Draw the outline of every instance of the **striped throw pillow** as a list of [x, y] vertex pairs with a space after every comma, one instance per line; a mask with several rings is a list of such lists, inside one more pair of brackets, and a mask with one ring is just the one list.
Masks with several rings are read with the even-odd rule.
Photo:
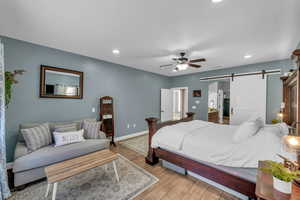
[[70, 123], [68, 124], [63, 124], [55, 125], [54, 130], [56, 132], [68, 132], [77, 131], [77, 124], [75, 123]]
[[21, 132], [24, 138], [26, 146], [30, 152], [34, 151], [42, 147], [52, 144], [52, 137], [50, 132], [49, 125], [48, 123], [45, 123], [33, 128], [23, 129], [21, 129]]
[[101, 121], [95, 122], [88, 121], [84, 121], [83, 124], [83, 128], [85, 132], [85, 138], [88, 139], [100, 139], [100, 133], [99, 135], [100, 127], [102, 123]]

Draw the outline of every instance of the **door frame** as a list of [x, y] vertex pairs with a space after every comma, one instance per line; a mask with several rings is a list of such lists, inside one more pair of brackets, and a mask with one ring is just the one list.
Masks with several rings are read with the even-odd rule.
[[[172, 88], [169, 88], [173, 91], [173, 90], [184, 89], [185, 91], [185, 93], [184, 98], [185, 96], [184, 103], [184, 108], [185, 112], [184, 114], [185, 118], [187, 116], [186, 113], [187, 113], [189, 109], [188, 105], [189, 95], [189, 91], [188, 87], [176, 87]], [[175, 93], [172, 92], [172, 102], [174, 99], [173, 93], [174, 94]]]

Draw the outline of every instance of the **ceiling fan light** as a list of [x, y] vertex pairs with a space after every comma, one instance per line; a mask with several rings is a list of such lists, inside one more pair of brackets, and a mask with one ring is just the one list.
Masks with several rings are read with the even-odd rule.
[[176, 67], [178, 70], [179, 71], [186, 70], [188, 68], [188, 64], [184, 63], [182, 64], [177, 64]]

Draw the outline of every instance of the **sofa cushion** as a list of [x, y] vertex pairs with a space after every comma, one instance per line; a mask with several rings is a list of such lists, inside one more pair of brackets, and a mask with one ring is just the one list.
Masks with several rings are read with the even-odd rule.
[[34, 151], [42, 147], [52, 144], [52, 137], [50, 132], [48, 123], [44, 123], [46, 124], [40, 124], [42, 125], [33, 128], [23, 129], [21, 129], [21, 132], [25, 141], [27, 147], [29, 151]]
[[101, 121], [95, 122], [88, 121], [84, 121], [83, 124], [83, 128], [85, 132], [84, 135], [86, 139], [99, 139], [99, 131], [102, 123]]
[[18, 142], [16, 145], [14, 156], [14, 160], [15, 160], [20, 157], [27, 155], [29, 153], [30, 153], [27, 147], [26, 148], [26, 144], [21, 142]]
[[[77, 129], [78, 130], [82, 129], [83, 120], [84, 121], [96, 121], [96, 118], [84, 118], [84, 119], [72, 121], [66, 122], [53, 122], [49, 123], [50, 132], [53, 133], [55, 126], [62, 125], [64, 125], [72, 123], [76, 123]], [[19, 130], [24, 129], [36, 127], [42, 124], [43, 123], [24, 123], [19, 125]], [[22, 134], [19, 134], [18, 139], [19, 142], [25, 142], [23, 137]]]
[[84, 132], [84, 130], [82, 129], [78, 131], [62, 132], [58, 132], [54, 131], [53, 134], [55, 143], [55, 147], [57, 147], [74, 143], [84, 142], [85, 140], [83, 136]]
[[36, 168], [49, 165], [69, 159], [70, 159], [90, 153], [110, 147], [109, 146], [109, 140], [105, 139], [98, 140], [94, 140], [90, 139], [80, 143], [76, 143], [63, 146], [55, 147], [52, 145], [47, 146], [21, 157], [17, 158], [14, 162], [13, 171], [15, 172], [19, 172]]
[[76, 131], [78, 130], [77, 126], [78, 127], [77, 123], [69, 123], [65, 124], [58, 124], [54, 126], [54, 132], [67, 132]]

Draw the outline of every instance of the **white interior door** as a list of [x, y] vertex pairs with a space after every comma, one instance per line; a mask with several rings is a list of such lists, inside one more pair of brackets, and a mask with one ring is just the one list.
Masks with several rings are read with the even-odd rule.
[[235, 77], [233, 81], [231, 79], [230, 86], [230, 124], [237, 125], [242, 123], [250, 118], [254, 116], [257, 117], [261, 117], [265, 123], [266, 117], [266, 103], [267, 81], [267, 76], [263, 80], [261, 75], [251, 75], [247, 76]]
[[170, 89], [161, 89], [161, 121], [165, 121], [172, 120], [173, 106], [173, 99], [172, 90]]

